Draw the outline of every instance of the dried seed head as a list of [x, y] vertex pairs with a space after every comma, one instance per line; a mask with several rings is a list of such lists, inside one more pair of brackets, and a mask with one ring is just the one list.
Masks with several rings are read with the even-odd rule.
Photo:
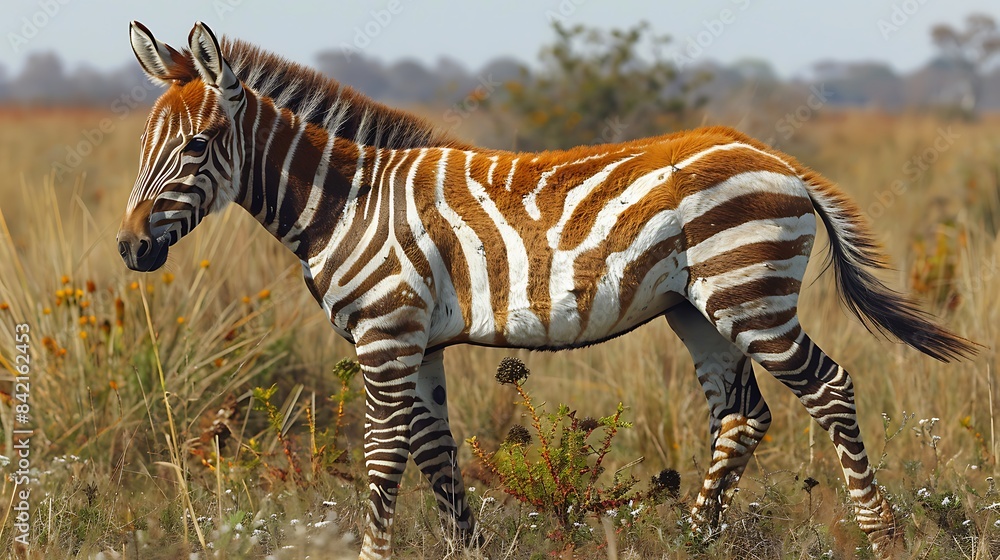
[[513, 425], [510, 429], [505, 439], [505, 443], [513, 445], [526, 445], [530, 443], [531, 439], [531, 435], [527, 428], [521, 425]]
[[588, 416], [581, 420], [579, 424], [579, 430], [583, 432], [587, 433], [591, 432], [599, 427], [600, 425], [599, 421], [593, 418]]
[[679, 495], [681, 479], [679, 472], [673, 469], [665, 469], [653, 477], [652, 484], [654, 488], [666, 490], [672, 497], [677, 498]]
[[497, 368], [496, 379], [501, 384], [514, 384], [519, 385], [525, 381], [530, 373], [528, 369], [520, 359], [512, 357], [504, 357]]
[[820, 483], [817, 480], [811, 477], [807, 477], [803, 482], [803, 488], [806, 492], [811, 494], [812, 489]]

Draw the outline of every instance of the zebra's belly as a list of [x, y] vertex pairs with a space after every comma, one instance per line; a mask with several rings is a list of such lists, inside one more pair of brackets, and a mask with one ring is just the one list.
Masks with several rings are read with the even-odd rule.
[[[551, 347], [573, 347], [589, 345], [609, 339], [631, 330], [662, 314], [672, 306], [684, 300], [682, 292], [686, 276], [686, 271], [674, 268], [672, 259], [667, 259], [653, 266], [646, 275], [635, 284], [628, 286], [634, 279], [604, 277], [592, 294], [568, 295], [566, 299], [576, 299], [578, 307], [553, 306], [560, 311], [551, 314], [546, 346]], [[600, 289], [602, 285], [615, 286], [615, 290]]]
[[683, 302], [685, 298], [680, 294], [675, 292], [656, 293], [656, 295], [633, 306], [615, 321], [611, 322], [611, 326], [604, 328], [593, 328], [585, 330], [570, 346], [583, 346], [602, 342], [628, 332], [663, 314], [673, 306]]
[[630, 251], [608, 255], [597, 264], [592, 263], [594, 274], [587, 274], [588, 263], [577, 261], [573, 269], [565, 272], [561, 282], [558, 272], [554, 272], [550, 285], [550, 300], [547, 306], [518, 310], [508, 315], [502, 338], [512, 346], [527, 348], [564, 348], [590, 345], [627, 332], [661, 314], [684, 299], [683, 293], [687, 284], [687, 270], [683, 265], [683, 256], [675, 246], [665, 249], [662, 245], [639, 243]]
[[[640, 299], [633, 300], [632, 304], [620, 313], [602, 316], [590, 316], [572, 311], [550, 314], [548, 328], [542, 331], [536, 329], [526, 330], [519, 330], [515, 324], [504, 333], [502, 346], [547, 350], [582, 347], [606, 341], [628, 332], [663, 314], [673, 306], [683, 302], [685, 298], [679, 293], [671, 291], [658, 291]], [[473, 337], [470, 342], [491, 346], [497, 346], [496, 339], [490, 339]]]

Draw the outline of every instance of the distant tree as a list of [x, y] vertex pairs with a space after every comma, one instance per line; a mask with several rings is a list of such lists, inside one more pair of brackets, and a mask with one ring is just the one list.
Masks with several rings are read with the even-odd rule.
[[[518, 149], [547, 149], [610, 142], [669, 132], [697, 101], [690, 94], [700, 81], [696, 79], [684, 79], [674, 64], [660, 56], [660, 49], [669, 42], [669, 37], [652, 35], [649, 23], [643, 22], [630, 29], [604, 32], [579, 25], [570, 27], [554, 22], [556, 41], [541, 52], [542, 69], [532, 75], [525, 67], [520, 80], [505, 83], [506, 95], [498, 96], [501, 112], [514, 115]], [[639, 51], [649, 46], [653, 58], [644, 60]]]
[[348, 59], [341, 50], [329, 50], [318, 53], [316, 68], [321, 72], [373, 98], [380, 99], [387, 95], [390, 85], [384, 66], [379, 60], [356, 53]]
[[414, 104], [434, 99], [439, 95], [444, 79], [431, 71], [418, 61], [411, 59], [402, 59], [388, 67], [385, 75], [388, 81], [388, 90], [385, 97], [395, 103]]
[[933, 27], [931, 33], [934, 44], [941, 50], [943, 57], [957, 66], [965, 75], [968, 91], [960, 102], [960, 107], [969, 117], [974, 117], [979, 106], [982, 89], [982, 75], [986, 66], [1000, 51], [1000, 31], [996, 22], [992, 16], [985, 14], [973, 14], [966, 17], [965, 29], [957, 29], [947, 24], [940, 24]]
[[57, 104], [64, 103], [71, 98], [72, 88], [65, 75], [63, 63], [57, 54], [53, 52], [38, 52], [29, 54], [22, 70], [10, 85], [11, 94], [19, 102], [29, 104]]

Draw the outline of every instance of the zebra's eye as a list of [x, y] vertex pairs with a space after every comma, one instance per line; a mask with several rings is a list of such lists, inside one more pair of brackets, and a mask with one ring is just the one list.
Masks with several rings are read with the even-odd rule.
[[206, 149], [207, 145], [207, 140], [203, 138], [199, 137], [195, 137], [190, 140], [183, 150], [186, 152], [192, 152], [198, 154], [202, 153]]

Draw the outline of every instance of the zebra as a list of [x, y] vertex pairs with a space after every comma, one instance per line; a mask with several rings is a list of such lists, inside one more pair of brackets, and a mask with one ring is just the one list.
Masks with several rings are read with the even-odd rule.
[[938, 326], [910, 299], [888, 288], [873, 273], [887, 264], [861, 210], [833, 184], [790, 157], [731, 128], [710, 127], [619, 143], [536, 153], [518, 153], [478, 148], [445, 134], [418, 117], [378, 103], [314, 71], [239, 40], [219, 41], [206, 24], [195, 23], [183, 52], [161, 42], [141, 23], [131, 22], [129, 40], [148, 79], [167, 88], [153, 106], [141, 138], [139, 172], [116, 240], [128, 269], [150, 272], [165, 264], [169, 249], [209, 214], [238, 203], [300, 259], [305, 283], [339, 335], [354, 344], [363, 373], [366, 401], [364, 452], [370, 495], [360, 558], [390, 557], [392, 522], [401, 475], [410, 456], [429, 481], [441, 513], [462, 535], [472, 535], [474, 522], [456, 459], [457, 444], [449, 427], [443, 357], [446, 347], [462, 343], [498, 347], [557, 350], [599, 343], [663, 316], [688, 349], [709, 405], [713, 458], [690, 514], [696, 529], [717, 527], [747, 464], [772, 421], [751, 365], [755, 361], [793, 392], [834, 443], [859, 523], [879, 557], [889, 555], [896, 535], [893, 513], [876, 482], [859, 430], [852, 377], [810, 339], [797, 320], [797, 302], [819, 217], [830, 237], [830, 258], [841, 300], [871, 330], [879, 330], [942, 362], [973, 356], [978, 346]]

